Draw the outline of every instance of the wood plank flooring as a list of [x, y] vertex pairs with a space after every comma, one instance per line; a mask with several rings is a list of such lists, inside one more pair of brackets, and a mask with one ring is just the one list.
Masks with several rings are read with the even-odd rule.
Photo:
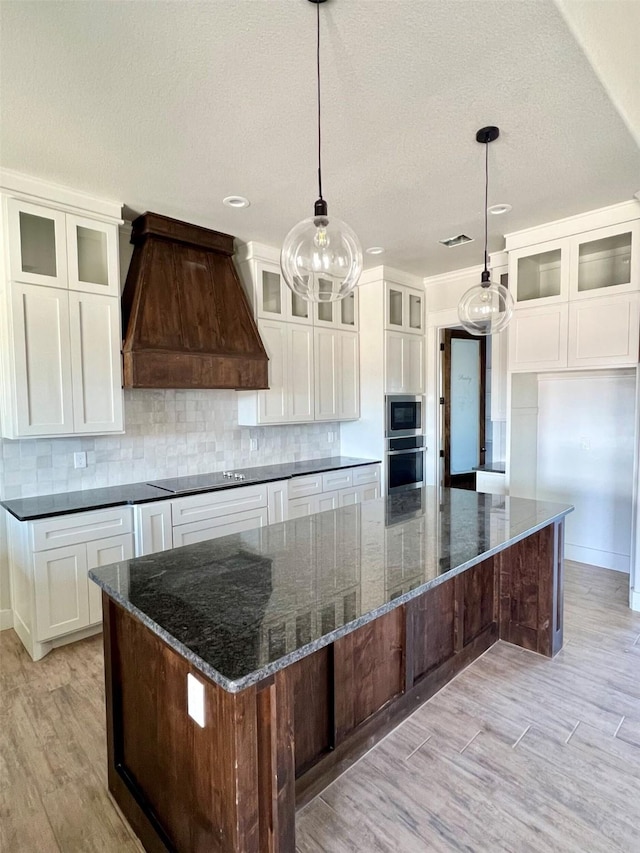
[[[628, 577], [619, 573], [567, 563], [565, 649], [552, 661], [500, 642], [417, 711], [297, 815], [298, 853], [368, 853], [445, 851], [537, 853], [640, 853], [640, 615], [627, 610]], [[137, 853], [141, 849], [106, 794], [106, 778], [101, 639], [94, 638], [54, 651], [38, 663], [31, 662], [11, 630], [0, 633], [0, 850], [7, 853], [74, 853], [78, 852]]]

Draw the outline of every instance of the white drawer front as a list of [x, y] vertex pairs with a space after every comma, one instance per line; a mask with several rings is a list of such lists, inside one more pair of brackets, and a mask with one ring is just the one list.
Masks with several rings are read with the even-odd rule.
[[353, 485], [352, 476], [352, 469], [341, 469], [341, 470], [326, 472], [322, 476], [323, 491], [327, 491], [346, 488]]
[[219, 491], [179, 498], [172, 501], [172, 521], [173, 527], [215, 517], [253, 510], [262, 507], [267, 507], [267, 484], [224, 489]]
[[292, 478], [289, 482], [288, 494], [290, 500], [303, 497], [307, 497], [312, 495], [321, 493], [323, 489], [322, 475], [316, 474], [308, 476]]
[[59, 516], [31, 522], [33, 549], [36, 552], [51, 548], [64, 547], [69, 545], [88, 542], [99, 539], [131, 533], [133, 529], [132, 507], [119, 508], [100, 510]]
[[217, 518], [211, 518], [182, 525], [173, 529], [173, 541], [174, 547], [184, 546], [266, 526], [268, 522], [268, 512], [266, 507], [252, 511], [228, 515]]
[[373, 465], [358, 467], [352, 469], [352, 481], [354, 486], [356, 486], [371, 483], [380, 483], [380, 465], [375, 464]]

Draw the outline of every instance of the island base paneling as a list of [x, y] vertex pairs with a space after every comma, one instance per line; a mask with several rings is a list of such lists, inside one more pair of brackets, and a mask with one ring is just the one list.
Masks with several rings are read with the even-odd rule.
[[[311, 798], [448, 681], [500, 638], [552, 657], [562, 644], [562, 520], [559, 520], [439, 584], [263, 680], [236, 693], [228, 692], [197, 671], [187, 660], [105, 594], [103, 600], [109, 772], [109, 789], [147, 851], [220, 851], [224, 853], [295, 853], [295, 808]], [[187, 673], [193, 673], [205, 686], [205, 725], [202, 729], [187, 713]]]

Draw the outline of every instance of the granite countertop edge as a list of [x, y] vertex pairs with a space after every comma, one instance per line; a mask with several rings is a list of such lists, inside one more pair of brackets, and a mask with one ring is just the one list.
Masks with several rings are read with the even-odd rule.
[[509, 539], [415, 588], [361, 616], [357, 619], [332, 631], [308, 644], [236, 680], [226, 678], [193, 651], [178, 640], [111, 587], [89, 571], [88, 575], [109, 597], [139, 620], [205, 676], [229, 693], [237, 693], [259, 683], [271, 675], [304, 658], [433, 588], [491, 557], [566, 516], [572, 511], [573, 507], [568, 506]]
[[[132, 506], [166, 500], [176, 499], [193, 495], [289, 479], [345, 468], [353, 468], [382, 463], [380, 459], [362, 459], [337, 456], [281, 464], [282, 472], [252, 476], [248, 475], [246, 479], [213, 485], [209, 488], [195, 488], [175, 493], [156, 486], [149, 486], [147, 482], [130, 483], [119, 486], [107, 486], [73, 492], [63, 492], [46, 495], [0, 501], [0, 505], [15, 518], [21, 522], [121, 506]], [[71, 495], [78, 495], [75, 505], [67, 507], [55, 507], [55, 501]], [[111, 489], [122, 491], [123, 497], [91, 497], [92, 493]], [[19, 505], [25, 501], [41, 502], [43, 508], [30, 510], [20, 510]], [[126, 492], [153, 490], [143, 494], [127, 497]], [[241, 470], [245, 472], [271, 466], [256, 466], [256, 469], [246, 468]], [[286, 473], [287, 468], [293, 469], [305, 466], [305, 471], [296, 470]]]

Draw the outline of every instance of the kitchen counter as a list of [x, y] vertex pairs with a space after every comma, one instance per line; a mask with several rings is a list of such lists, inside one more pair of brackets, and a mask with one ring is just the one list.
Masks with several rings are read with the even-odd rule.
[[505, 462], [494, 462], [492, 463], [488, 463], [478, 466], [472, 470], [482, 472], [504, 474], [506, 469], [505, 468]]
[[135, 483], [94, 489], [8, 500], [0, 502], [4, 508], [20, 521], [26, 521], [53, 516], [106, 508], [121, 505], [132, 505], [167, 499], [174, 494], [184, 495], [285, 479], [333, 470], [376, 464], [381, 461], [337, 456], [318, 459], [231, 470], [230, 475], [241, 474], [243, 479], [225, 479], [221, 472], [188, 476], [155, 481], [153, 485], [149, 483]]
[[295, 810], [500, 638], [551, 658], [562, 646], [563, 526], [571, 506], [457, 490], [426, 488], [321, 513], [92, 570], [89, 575], [102, 589], [105, 665], [109, 790], [148, 851], [265, 851], [291, 853], [295, 850]]
[[[235, 693], [384, 614], [567, 514], [571, 507], [517, 498], [496, 498], [463, 490], [448, 490], [442, 504], [434, 488], [426, 488], [339, 509], [90, 570], [89, 575], [110, 596], [222, 688]], [[385, 531], [396, 523], [403, 527], [394, 534], [403, 536], [403, 579], [410, 578], [412, 590], [404, 592], [392, 582], [395, 552], [386, 550]], [[289, 636], [268, 639], [269, 627], [295, 624], [298, 615], [315, 614], [306, 625]], [[332, 607], [338, 589], [351, 592], [349, 607]], [[339, 560], [332, 558], [339, 548]]]

